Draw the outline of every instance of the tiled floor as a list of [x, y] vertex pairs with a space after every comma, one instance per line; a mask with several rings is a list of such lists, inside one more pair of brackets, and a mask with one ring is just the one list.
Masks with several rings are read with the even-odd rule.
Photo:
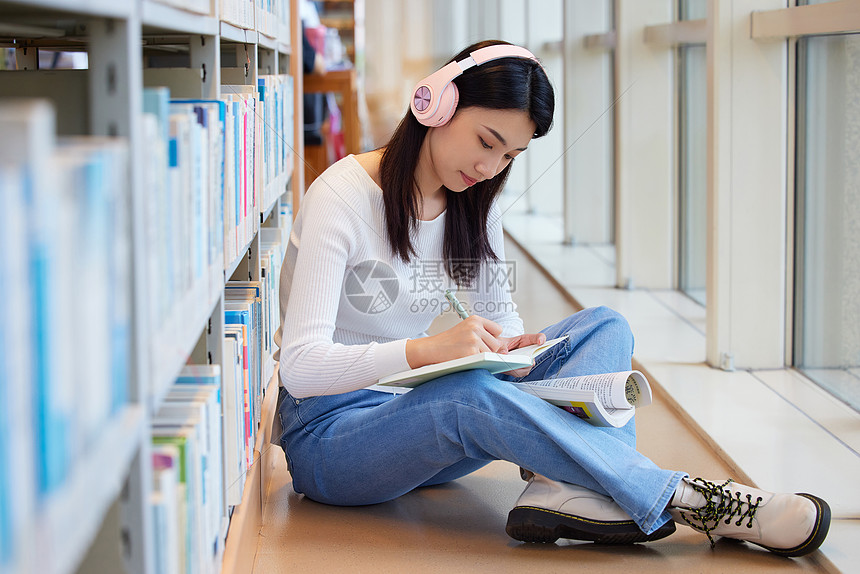
[[505, 229], [581, 306], [608, 305], [627, 316], [636, 338], [635, 359], [644, 367], [691, 424], [701, 429], [711, 445], [760, 486], [782, 491], [809, 491], [820, 495], [829, 502], [837, 519], [822, 550], [826, 556], [844, 572], [860, 571], [860, 489], [860, 415], [794, 370], [723, 371], [705, 365], [705, 309], [677, 291], [660, 291], [615, 289], [614, 257], [611, 246], [562, 246], [560, 224], [551, 218], [516, 213], [515, 207], [505, 216]]
[[[712, 550], [704, 536], [680, 525], [676, 534], [655, 543], [616, 547], [563, 541], [553, 545], [521, 544], [507, 537], [503, 530], [507, 513], [524, 486], [514, 465], [495, 461], [477, 473], [444, 486], [422, 489], [385, 504], [367, 507], [341, 508], [317, 504], [293, 492], [288, 471], [280, 464], [269, 486], [254, 573], [327, 572], [371, 573], [491, 572], [496, 573], [553, 572], [749, 572], [824, 571], [814, 557], [782, 559], [756, 547], [723, 539]], [[715, 478], [730, 476], [731, 468], [671, 409], [665, 396], [657, 389], [654, 404], [637, 413], [638, 447], [662, 467], [686, 470], [692, 474]], [[508, 249], [508, 258], [518, 260], [516, 299], [530, 333], [576, 311], [512, 244]], [[434, 328], [441, 329], [456, 317], [442, 317]], [[845, 542], [858, 532], [839, 532]]]

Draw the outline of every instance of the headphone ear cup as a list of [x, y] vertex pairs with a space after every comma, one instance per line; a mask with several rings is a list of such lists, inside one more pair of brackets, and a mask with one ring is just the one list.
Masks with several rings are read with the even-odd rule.
[[424, 125], [428, 125], [428, 121], [427, 114], [433, 109], [431, 106], [433, 102], [431, 87], [424, 83], [420, 83], [413, 92], [413, 97], [410, 103], [410, 107], [413, 114], [419, 122]]
[[433, 118], [428, 118], [428, 125], [432, 127], [439, 127], [449, 122], [456, 110], [459, 100], [459, 92], [456, 85], [453, 81], [449, 82], [439, 97], [440, 101], [436, 113]]

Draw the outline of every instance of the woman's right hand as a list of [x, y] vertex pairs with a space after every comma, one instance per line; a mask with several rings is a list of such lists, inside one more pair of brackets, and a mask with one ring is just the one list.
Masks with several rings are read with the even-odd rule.
[[463, 357], [482, 352], [496, 352], [503, 347], [503, 342], [500, 338], [502, 331], [502, 327], [494, 322], [476, 315], [471, 315], [466, 319], [459, 322], [454, 326], [434, 336], [411, 339], [406, 343], [406, 357], [410, 367], [414, 369], [427, 365]]

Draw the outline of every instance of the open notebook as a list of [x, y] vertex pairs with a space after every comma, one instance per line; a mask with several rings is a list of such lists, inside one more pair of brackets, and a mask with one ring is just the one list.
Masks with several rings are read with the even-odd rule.
[[396, 373], [380, 379], [377, 385], [385, 387], [415, 387], [425, 382], [451, 373], [473, 369], [485, 369], [492, 373], [500, 373], [533, 365], [538, 357], [556, 345], [565, 341], [569, 338], [565, 336], [537, 345], [532, 345], [512, 350], [505, 354], [485, 352], [409, 370]]

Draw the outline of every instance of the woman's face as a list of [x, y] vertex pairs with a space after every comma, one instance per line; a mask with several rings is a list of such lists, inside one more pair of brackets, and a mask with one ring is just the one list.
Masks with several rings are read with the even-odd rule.
[[457, 111], [449, 123], [441, 127], [429, 129], [425, 142], [426, 149], [429, 153], [429, 165], [442, 186], [456, 192], [464, 191], [479, 181], [492, 178], [502, 171], [512, 159], [524, 151], [532, 139], [536, 126], [525, 110], [499, 110], [477, 107], [470, 107]]

